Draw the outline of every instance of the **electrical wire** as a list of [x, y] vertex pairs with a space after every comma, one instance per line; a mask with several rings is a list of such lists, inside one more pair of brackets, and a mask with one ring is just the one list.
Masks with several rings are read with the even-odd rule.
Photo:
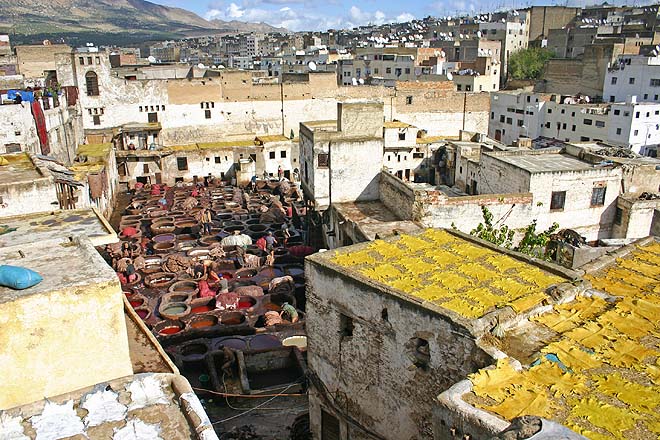
[[226, 422], [245, 415], [262, 407], [266, 405], [280, 396], [284, 394], [284, 392], [295, 385], [297, 383], [292, 383], [284, 390], [279, 394], [278, 394], [264, 402], [256, 406], [241, 413], [227, 418], [222, 420], [218, 421], [212, 423], [213, 425]]
[[[260, 398], [277, 396], [279, 394], [256, 394], [250, 395], [242, 394], [226, 393], [218, 392], [210, 390], [203, 388], [192, 387], [194, 390], [211, 394], [221, 396], [227, 397], [250, 398]], [[285, 395], [288, 397], [300, 397], [307, 396], [307, 394], [303, 394], [297, 393], [298, 394], [289, 393]]]

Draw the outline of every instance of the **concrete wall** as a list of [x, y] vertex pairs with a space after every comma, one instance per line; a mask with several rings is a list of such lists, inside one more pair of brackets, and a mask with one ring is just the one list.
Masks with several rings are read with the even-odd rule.
[[[62, 243], [62, 238], [47, 242], [4, 248], [0, 256], [1, 264], [15, 264], [20, 257], [22, 265], [40, 273], [45, 278], [40, 284], [19, 294], [1, 293], [2, 312], [0, 316], [0, 362], [3, 367], [3, 379], [0, 385], [0, 409], [6, 409], [132, 374], [123, 308], [123, 294], [114, 274], [88, 240]], [[78, 275], [74, 281], [68, 280], [65, 267], [77, 267]], [[23, 252], [25, 259], [18, 256], [18, 250]]]
[[[479, 348], [466, 330], [452, 323], [444, 317], [330, 269], [308, 259], [306, 263], [307, 285], [307, 317], [316, 324], [308, 329], [308, 357], [309, 367], [323, 384], [325, 389], [314, 386], [310, 392], [310, 419], [315, 438], [320, 438], [321, 409], [337, 415], [340, 420], [341, 439], [356, 439], [369, 438], [357, 424], [385, 439], [433, 439], [431, 415], [435, 395], [466, 375], [489, 363], [490, 357]], [[410, 357], [410, 341], [414, 338], [422, 338], [428, 341], [430, 349], [430, 364], [427, 371], [415, 366]], [[341, 336], [341, 314], [352, 319], [354, 327], [352, 336]]]
[[621, 223], [613, 222], [613, 229], [612, 238], [619, 238], [634, 239], [646, 237], [650, 235], [658, 235], [658, 230], [654, 231], [654, 220], [660, 206], [659, 200], [641, 200], [630, 197], [618, 197], [616, 204], [617, 208], [621, 210]]
[[57, 54], [69, 53], [73, 50], [68, 45], [60, 44], [62, 45], [28, 45], [15, 47], [19, 66], [20, 73], [27, 78], [45, 78], [44, 71], [56, 71], [56, 58]]
[[0, 196], [3, 200], [3, 204], [0, 208], [0, 217], [2, 217], [49, 211], [59, 208], [55, 185], [51, 177], [47, 176], [30, 181], [9, 183], [0, 185]]

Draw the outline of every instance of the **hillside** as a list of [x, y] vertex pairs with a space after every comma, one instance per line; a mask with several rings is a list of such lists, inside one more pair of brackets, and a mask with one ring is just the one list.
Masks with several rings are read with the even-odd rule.
[[128, 42], [141, 42], [148, 40], [173, 39], [220, 32], [269, 32], [282, 30], [263, 23], [224, 22], [220, 20], [208, 21], [187, 10], [159, 5], [143, 0], [50, 0], [46, 1], [28, 0], [0, 0], [0, 27], [12, 34], [12, 40], [18, 43], [37, 42], [44, 39], [55, 39], [64, 38], [68, 44], [80, 44], [90, 41], [100, 44], [124, 44]]

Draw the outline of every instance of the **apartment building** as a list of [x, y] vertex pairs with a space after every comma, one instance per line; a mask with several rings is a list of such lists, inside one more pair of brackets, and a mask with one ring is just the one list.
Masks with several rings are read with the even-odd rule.
[[511, 144], [520, 137], [529, 137], [533, 139], [542, 136], [559, 139], [567, 142], [586, 141], [604, 142], [627, 147], [636, 153], [654, 156], [660, 141], [660, 104], [639, 102], [633, 97], [626, 102], [607, 104], [591, 104], [580, 98], [544, 94], [499, 92], [491, 95], [491, 111], [489, 127], [489, 136], [506, 144]]
[[608, 69], [605, 77], [603, 95], [604, 100], [611, 102], [624, 102], [632, 96], [636, 96], [638, 101], [643, 102], [660, 102], [660, 56], [657, 51], [655, 56], [633, 55], [621, 55]]

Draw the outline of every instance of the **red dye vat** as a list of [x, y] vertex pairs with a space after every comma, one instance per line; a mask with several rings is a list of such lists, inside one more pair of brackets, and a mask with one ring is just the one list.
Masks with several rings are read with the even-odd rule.
[[159, 334], [164, 335], [169, 335], [178, 333], [181, 329], [179, 327], [175, 326], [170, 326], [164, 328], [159, 331]]
[[136, 312], [141, 319], [145, 319], [149, 314], [149, 311], [147, 310], [136, 310]]
[[229, 280], [233, 278], [233, 276], [229, 273], [223, 273], [222, 276], [223, 279]]
[[253, 306], [253, 303], [250, 301], [245, 300], [247, 301], [239, 301], [238, 304], [238, 309], [247, 309]]
[[144, 303], [143, 302], [142, 300], [133, 300], [129, 302], [132, 307], [135, 308], [140, 306]]
[[194, 313], [192, 314], [207, 312], [212, 310], [214, 309], [210, 306], [206, 305], [205, 306], [201, 306], [195, 307], [191, 309], [191, 313]]

